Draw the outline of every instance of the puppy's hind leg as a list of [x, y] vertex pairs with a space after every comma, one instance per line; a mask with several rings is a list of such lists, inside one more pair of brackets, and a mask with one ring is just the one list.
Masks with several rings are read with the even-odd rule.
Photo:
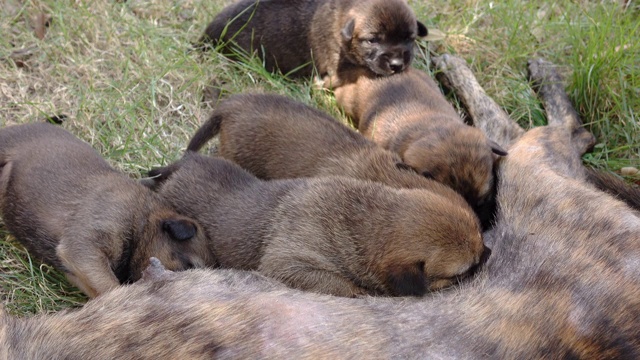
[[62, 239], [56, 249], [56, 253], [66, 271], [67, 278], [82, 291], [87, 295], [92, 298], [109, 291], [118, 286], [120, 282], [114, 273], [111, 267], [110, 260], [105, 253], [98, 248], [95, 243], [101, 243], [101, 241], [92, 241], [93, 239], [75, 237], [75, 238], [66, 237]]
[[264, 275], [275, 279], [282, 282], [291, 287], [305, 291], [309, 291], [343, 297], [354, 297], [368, 293], [364, 289], [357, 286], [352, 282], [340, 274], [336, 272], [312, 266], [309, 262], [291, 257], [279, 255], [273, 256], [266, 254], [262, 259], [258, 271]]

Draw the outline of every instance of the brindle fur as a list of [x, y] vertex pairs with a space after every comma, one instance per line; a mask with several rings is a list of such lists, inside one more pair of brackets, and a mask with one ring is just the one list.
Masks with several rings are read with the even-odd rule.
[[396, 153], [383, 149], [361, 135], [320, 111], [285, 97], [271, 94], [241, 94], [232, 96], [222, 101], [211, 116], [195, 134], [187, 147], [188, 151], [197, 151], [209, 140], [219, 134], [220, 143], [217, 151], [221, 156], [233, 161], [262, 179], [274, 179], [322, 176], [344, 176], [384, 183], [389, 186], [397, 188], [424, 189], [448, 198], [456, 205], [472, 211], [462, 197], [450, 188], [437, 182], [419, 175], [404, 164]]
[[451, 187], [462, 194], [484, 220], [489, 218], [494, 187], [493, 166], [498, 155], [506, 155], [505, 151], [492, 141], [487, 139], [483, 132], [477, 128], [466, 125], [442, 94], [437, 85], [428, 74], [412, 68], [396, 76], [383, 78], [361, 75], [355, 80], [335, 90], [336, 101], [356, 121], [359, 131], [366, 137], [383, 147], [399, 154], [404, 162], [426, 177], [433, 178]]
[[340, 86], [342, 73], [347, 73], [354, 69], [364, 69], [370, 73], [385, 76], [403, 71], [412, 61], [416, 36], [427, 36], [427, 28], [417, 20], [413, 12], [404, 0], [276, 0], [268, 1], [242, 0], [224, 8], [208, 26], [200, 40], [202, 44], [210, 43], [228, 53], [233, 44], [248, 53], [257, 52], [264, 61], [267, 69], [273, 72], [277, 69], [286, 74], [291, 72], [300, 76], [311, 76], [314, 66], [327, 87]]
[[[150, 358], [165, 357], [198, 359], [221, 358], [358, 358], [365, 354], [370, 358], [495, 359], [567, 358], [630, 359], [640, 358], [640, 218], [623, 203], [585, 183], [580, 157], [586, 147], [574, 135], [578, 122], [558, 123], [531, 130], [521, 137], [514, 122], [505, 128], [487, 124], [497, 118], [475, 118], [476, 123], [493, 130], [489, 138], [515, 139], [508, 156], [498, 162], [498, 212], [496, 226], [487, 235], [495, 251], [475, 280], [452, 291], [419, 299], [364, 298], [344, 299], [289, 290], [256, 274], [229, 270], [192, 270], [175, 274], [156, 270], [143, 282], [118, 289], [76, 311], [30, 319], [0, 318], [0, 353], [11, 359], [67, 357], [84, 358]], [[474, 109], [478, 114], [490, 114], [496, 109]], [[460, 73], [449, 68], [447, 75], [457, 77]], [[478, 99], [475, 104], [487, 104], [486, 99]]]
[[31, 253], [65, 272], [68, 278], [86, 294], [93, 297], [112, 289], [121, 283], [138, 280], [151, 255], [158, 257], [172, 269], [178, 270], [207, 264], [206, 240], [195, 222], [177, 213], [159, 199], [158, 195], [114, 170], [90, 146], [59, 127], [42, 123], [13, 126], [0, 130], [0, 207], [5, 226]]
[[159, 175], [159, 193], [177, 210], [198, 220], [211, 240], [211, 249], [221, 267], [260, 271], [293, 287], [316, 292], [351, 297], [362, 294], [403, 296], [418, 295], [450, 285], [476, 268], [483, 254], [483, 245], [478, 222], [473, 213], [450, 202], [448, 198], [422, 190], [394, 189], [378, 183], [361, 181], [344, 177], [309, 178], [263, 181], [227, 160], [207, 157], [189, 151], [184, 158], [168, 167], [150, 171], [151, 176]]

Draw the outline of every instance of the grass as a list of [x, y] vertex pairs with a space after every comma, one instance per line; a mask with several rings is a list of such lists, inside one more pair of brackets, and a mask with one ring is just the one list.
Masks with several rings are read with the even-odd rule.
[[[246, 63], [233, 63], [213, 51], [203, 54], [190, 51], [190, 43], [197, 40], [206, 25], [228, 1], [180, 0], [78, 2], [69, 0], [6, 0], [0, 10], [0, 126], [40, 121], [51, 115], [67, 115], [64, 127], [93, 146], [115, 167], [132, 177], [140, 177], [148, 167], [166, 164], [180, 156], [190, 136], [215, 106], [210, 94], [258, 90], [278, 92], [320, 108], [346, 122], [330, 93], [315, 89], [309, 81], [291, 81], [281, 75], [267, 73], [255, 57]], [[585, 156], [585, 162], [592, 166], [617, 172], [624, 166], [640, 167], [640, 74], [639, 9], [637, 5], [624, 6], [615, 1], [508, 1], [412, 0], [411, 4], [421, 20], [447, 34], [446, 39], [428, 44], [433, 51], [456, 53], [466, 59], [489, 94], [523, 126], [530, 127], [545, 124], [544, 114], [526, 79], [526, 59], [542, 56], [560, 65], [567, 80], [567, 90], [588, 128], [597, 136], [598, 144], [594, 152]], [[54, 311], [83, 304], [86, 299], [63, 279], [60, 273], [33, 260], [0, 226], [0, 300], [13, 314], [22, 315]], [[40, 40], [36, 30], [40, 13], [51, 18], [44, 37]], [[640, 183], [640, 176], [626, 178]], [[418, 66], [424, 67], [424, 59], [417, 59]]]

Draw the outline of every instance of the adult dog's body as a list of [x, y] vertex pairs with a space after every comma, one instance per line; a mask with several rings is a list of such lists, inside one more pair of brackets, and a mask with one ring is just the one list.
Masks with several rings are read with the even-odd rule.
[[150, 190], [115, 170], [90, 146], [66, 131], [53, 125], [41, 123], [11, 126], [0, 130], [0, 208], [4, 222], [12, 234], [34, 255], [65, 272], [68, 278], [86, 294], [93, 297], [112, 289], [121, 283], [137, 280], [147, 265], [150, 256], [158, 257], [172, 269], [178, 270], [195, 266], [207, 266], [207, 243], [197, 224], [190, 219], [178, 214]]
[[[498, 211], [496, 227], [487, 235], [494, 252], [483, 270], [473, 282], [441, 295], [417, 300], [382, 299], [378, 298], [342, 299], [290, 290], [254, 274], [230, 271], [191, 271], [174, 274], [152, 269], [148, 281], [117, 290], [76, 312], [23, 320], [0, 317], [0, 355], [14, 359], [63, 357], [92, 358], [136, 357], [243, 358], [356, 358], [365, 355], [378, 358], [489, 359], [574, 358], [633, 359], [640, 358], [640, 217], [623, 203], [585, 183], [581, 154], [594, 140], [571, 118], [545, 127], [533, 129], [513, 142], [498, 167]], [[521, 133], [513, 123], [493, 123], [489, 136], [504, 146]], [[494, 120], [475, 118], [476, 122]]]
[[412, 62], [414, 41], [419, 36], [427, 36], [427, 28], [417, 21], [413, 12], [404, 0], [274, 0], [268, 1], [242, 0], [224, 8], [209, 25], [200, 41], [204, 43], [211, 42], [215, 45], [222, 44], [226, 52], [230, 44], [234, 44], [247, 52], [257, 52], [265, 62], [266, 68], [271, 71], [278, 69], [285, 74], [293, 71], [298, 76], [311, 76], [314, 65], [327, 87], [340, 86], [342, 74], [359, 68], [375, 75], [386, 76], [403, 71]]

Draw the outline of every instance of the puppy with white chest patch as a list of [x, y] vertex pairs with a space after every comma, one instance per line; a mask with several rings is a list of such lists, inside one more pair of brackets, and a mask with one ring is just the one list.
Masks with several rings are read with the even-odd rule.
[[200, 41], [201, 44], [211, 43], [226, 52], [234, 45], [249, 53], [256, 52], [262, 57], [268, 70], [273, 71], [277, 69], [286, 74], [292, 72], [299, 76], [311, 76], [314, 65], [325, 87], [338, 87], [343, 83], [342, 78], [358, 68], [377, 76], [387, 76], [404, 71], [412, 61], [416, 37], [427, 36], [427, 28], [417, 20], [414, 13], [404, 0], [276, 0], [268, 1], [242, 0], [223, 9], [209, 25]]
[[432, 78], [424, 72], [412, 68], [396, 76], [384, 78], [360, 76], [353, 82], [335, 90], [336, 101], [355, 120], [361, 133], [381, 146], [399, 154], [405, 163], [426, 177], [434, 179], [449, 186], [464, 196], [484, 220], [488, 215], [483, 213], [493, 194], [494, 184], [493, 168], [496, 159], [507, 154], [499, 145], [486, 137], [481, 130], [465, 124], [452, 106], [447, 101]]
[[206, 241], [199, 225], [194, 221], [177, 213], [156, 194], [137, 182], [116, 171], [89, 145], [59, 127], [44, 123], [8, 126], [0, 130], [0, 208], [5, 226], [32, 254], [63, 271], [69, 280], [90, 297], [98, 296], [118, 286], [139, 279], [151, 255], [162, 259], [171, 269], [179, 270], [199, 266], [211, 265]]
[[394, 189], [378, 183], [361, 181], [344, 177], [307, 178], [263, 181], [229, 161], [187, 152], [183, 159], [167, 167], [153, 170], [149, 174], [156, 177], [151, 184], [177, 210], [198, 220], [210, 239], [212, 252], [221, 267], [255, 270], [298, 289], [349, 297], [365, 294], [403, 296], [418, 295], [450, 285], [473, 272], [489, 254], [483, 243], [478, 222], [473, 213], [452, 203], [445, 197], [423, 190]]

